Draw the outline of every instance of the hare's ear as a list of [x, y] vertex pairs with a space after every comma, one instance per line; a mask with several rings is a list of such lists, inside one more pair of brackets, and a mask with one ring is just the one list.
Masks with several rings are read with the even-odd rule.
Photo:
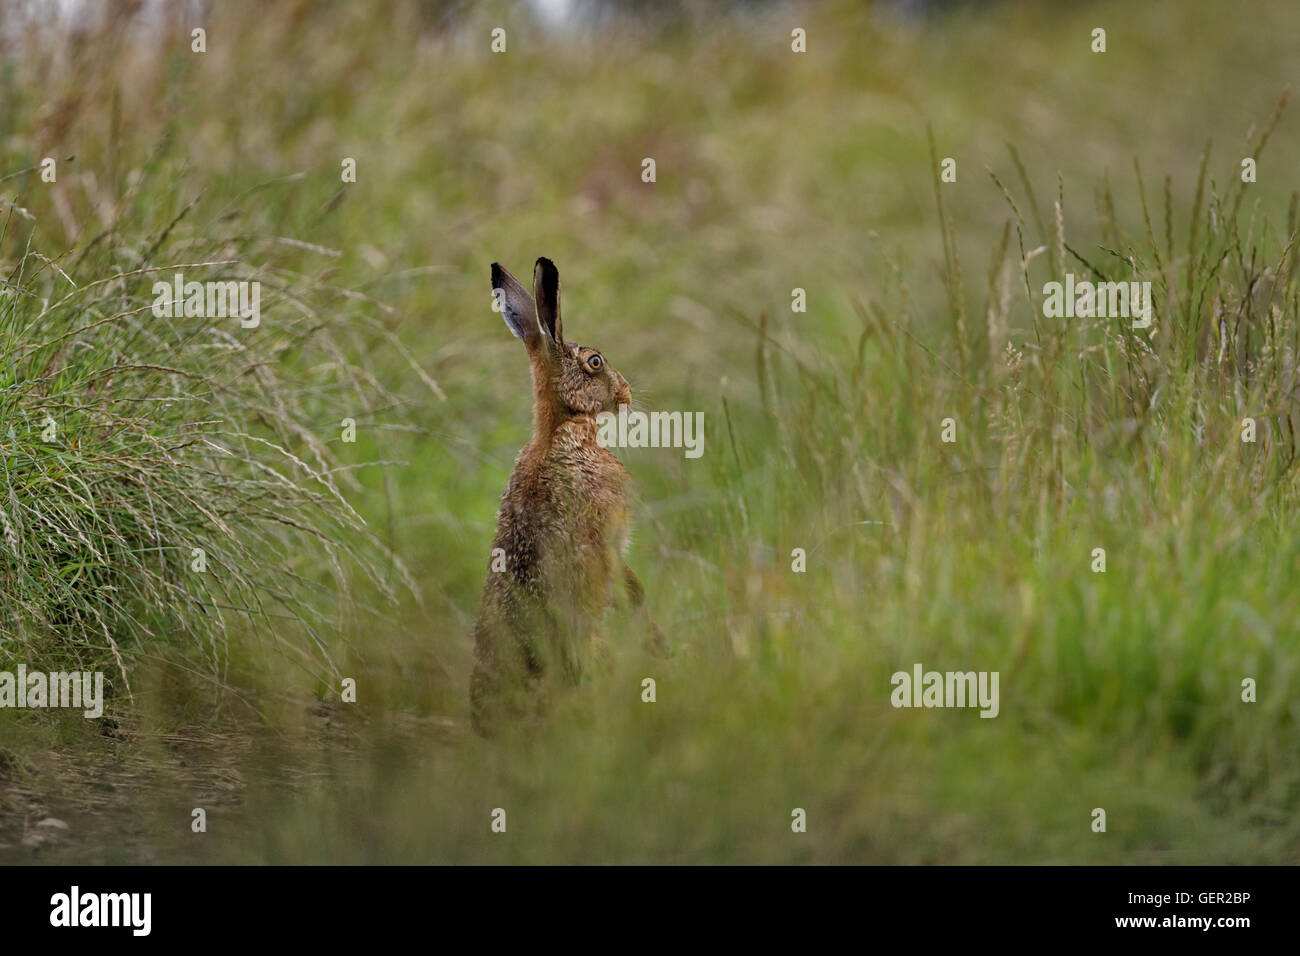
[[507, 326], [515, 337], [523, 339], [528, 350], [532, 351], [539, 343], [542, 337], [534, 302], [525, 289], [513, 275], [497, 263], [493, 263], [490, 268], [493, 293]]
[[563, 346], [560, 306], [560, 284], [558, 271], [552, 261], [544, 257], [538, 259], [535, 266], [534, 281], [534, 295], [538, 317], [540, 324], [557, 346]]

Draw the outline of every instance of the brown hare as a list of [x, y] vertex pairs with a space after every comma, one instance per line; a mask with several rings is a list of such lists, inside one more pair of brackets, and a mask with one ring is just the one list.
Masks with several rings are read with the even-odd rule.
[[493, 294], [512, 334], [523, 340], [531, 364], [534, 420], [532, 440], [521, 450], [501, 502], [491, 564], [484, 586], [474, 633], [475, 663], [470, 690], [473, 725], [480, 734], [490, 735], [503, 719], [525, 713], [543, 673], [556, 667], [570, 682], [579, 679], [585, 658], [599, 640], [596, 629], [604, 610], [621, 592], [634, 607], [642, 605], [642, 586], [622, 558], [629, 534], [629, 478], [620, 460], [597, 442], [597, 415], [631, 402], [629, 382], [594, 349], [563, 340], [559, 275], [552, 261], [540, 257], [535, 264], [533, 296], [500, 264], [491, 264]]

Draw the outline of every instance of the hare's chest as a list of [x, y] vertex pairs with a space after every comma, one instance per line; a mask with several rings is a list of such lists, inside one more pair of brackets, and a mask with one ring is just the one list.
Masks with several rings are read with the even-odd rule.
[[568, 532], [585, 541], [597, 540], [620, 549], [628, 536], [628, 476], [620, 461], [609, 451], [600, 447], [584, 446], [573, 450], [572, 454], [558, 456], [553, 471], [553, 489]]

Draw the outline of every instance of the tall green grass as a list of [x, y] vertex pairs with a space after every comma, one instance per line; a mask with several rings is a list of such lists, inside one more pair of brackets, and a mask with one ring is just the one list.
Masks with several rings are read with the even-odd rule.
[[[128, 222], [117, 222], [79, 248], [54, 259], [38, 252], [36, 223], [29, 212], [9, 201], [0, 243], [23, 250], [17, 259], [0, 262], [0, 470], [4, 492], [0, 510], [0, 646], [5, 666], [21, 660], [32, 668], [111, 669], [118, 691], [129, 692], [128, 658], [155, 656], [174, 648], [220, 677], [227, 670], [230, 629], [261, 635], [321, 679], [338, 675], [325, 638], [351, 616], [352, 582], [362, 574], [391, 600], [401, 564], [387, 554], [343, 493], [352, 470], [368, 463], [345, 464], [340, 452], [344, 417], [361, 418], [386, 399], [383, 387], [350, 359], [352, 329], [375, 324], [358, 296], [275, 262], [281, 240], [188, 231], [177, 217], [156, 233], [133, 236]], [[260, 282], [263, 310], [257, 327], [243, 328], [239, 318], [155, 315], [153, 282], [171, 283], [179, 272], [185, 279]]]

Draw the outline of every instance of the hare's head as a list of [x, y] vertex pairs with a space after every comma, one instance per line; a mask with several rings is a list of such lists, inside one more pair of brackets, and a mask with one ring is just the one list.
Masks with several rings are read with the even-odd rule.
[[534, 273], [534, 295], [530, 296], [514, 276], [495, 262], [491, 267], [493, 290], [498, 306], [512, 334], [524, 341], [532, 367], [539, 423], [548, 422], [553, 426], [575, 415], [616, 411], [618, 405], [631, 403], [629, 383], [596, 349], [563, 340], [560, 311], [560, 283], [557, 269], [549, 259], [538, 258]]

